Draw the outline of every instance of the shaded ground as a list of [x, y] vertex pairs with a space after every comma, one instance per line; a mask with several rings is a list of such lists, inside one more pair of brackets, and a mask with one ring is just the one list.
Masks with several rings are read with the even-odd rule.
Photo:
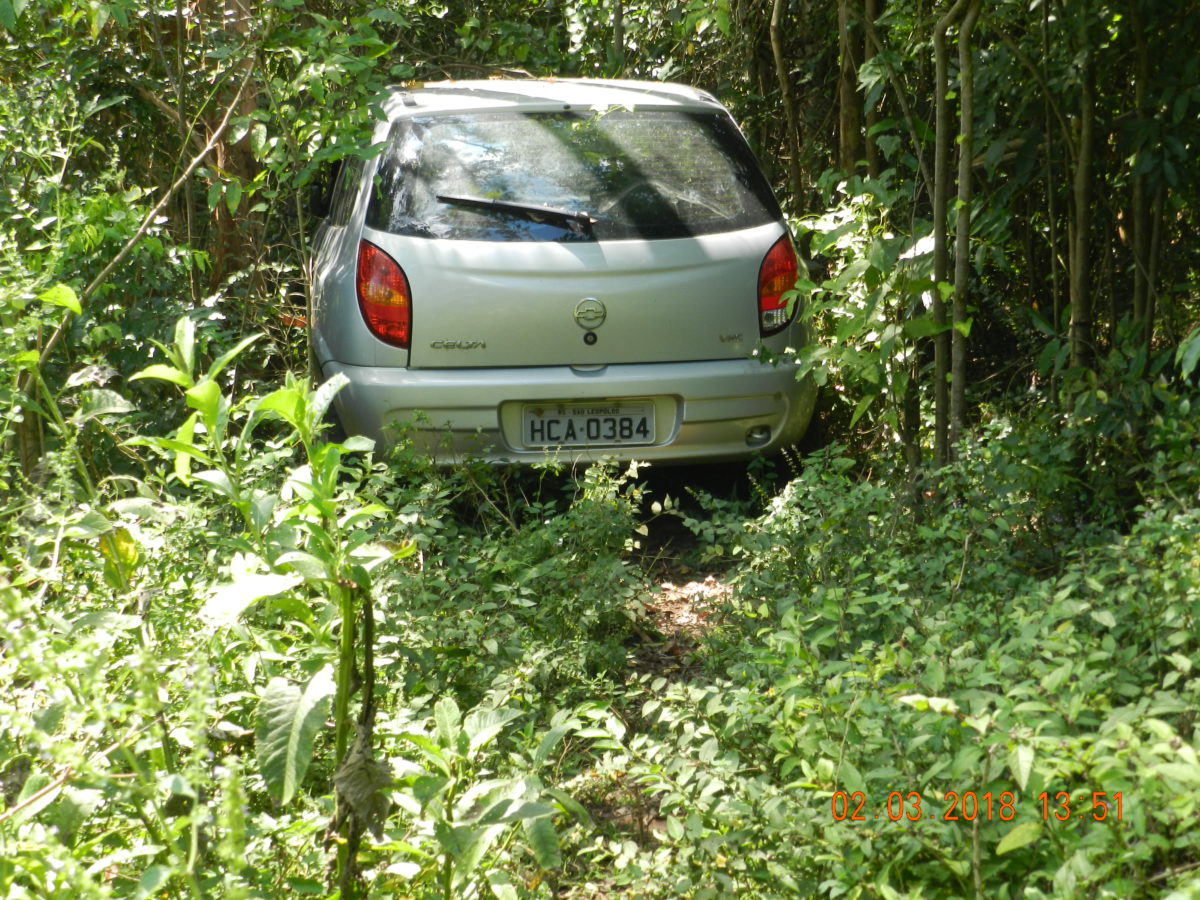
[[[631, 651], [634, 670], [675, 678], [688, 677], [694, 665], [695, 652], [706, 630], [719, 620], [721, 608], [732, 590], [725, 582], [725, 572], [711, 563], [699, 564], [699, 540], [678, 515], [648, 511], [645, 523], [648, 533], [640, 538], [640, 560], [653, 587], [643, 599], [645, 621], [635, 629], [639, 639]], [[665, 502], [669, 497], [678, 511], [700, 518], [705, 515], [693, 492], [701, 492], [722, 501], [747, 501], [754, 491], [744, 463], [650, 469], [645, 483], [652, 501]]]

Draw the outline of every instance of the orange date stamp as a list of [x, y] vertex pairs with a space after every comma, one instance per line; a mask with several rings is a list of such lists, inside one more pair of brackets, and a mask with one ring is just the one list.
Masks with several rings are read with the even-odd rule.
[[[1017, 817], [1020, 800], [1014, 792], [947, 791], [940, 796], [927, 796], [918, 791], [892, 791], [874, 798], [862, 791], [835, 791], [830, 802], [831, 814], [836, 821], [861, 821], [888, 820], [893, 822], [931, 820], [972, 822], [977, 821], [1011, 821]], [[1121, 792], [1092, 792], [1044, 791], [1038, 795], [1034, 813], [1040, 813], [1042, 821], [1094, 820], [1123, 820], [1123, 797]]]

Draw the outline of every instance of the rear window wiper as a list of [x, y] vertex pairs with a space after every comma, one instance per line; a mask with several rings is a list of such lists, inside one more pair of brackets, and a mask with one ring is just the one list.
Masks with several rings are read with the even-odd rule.
[[594, 238], [593, 225], [596, 220], [588, 213], [532, 204], [512, 202], [465, 196], [436, 195], [437, 201], [450, 205], [501, 212], [516, 215], [533, 222], [540, 223], [548, 220], [561, 225], [572, 233]]

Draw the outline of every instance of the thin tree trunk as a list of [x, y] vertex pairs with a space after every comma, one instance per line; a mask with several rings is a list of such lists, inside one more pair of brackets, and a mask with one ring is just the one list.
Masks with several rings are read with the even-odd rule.
[[1085, 32], [1082, 51], [1084, 55], [1081, 73], [1079, 122], [1077, 128], [1077, 142], [1078, 150], [1072, 186], [1072, 215], [1069, 266], [1069, 293], [1071, 314], [1070, 329], [1070, 359], [1072, 367], [1090, 367], [1093, 357], [1093, 335], [1091, 286], [1089, 275], [1091, 200], [1091, 173], [1095, 119], [1095, 100], [1094, 67], [1091, 48], [1086, 44], [1087, 36]]
[[854, 171], [862, 155], [862, 102], [857, 87], [857, 62], [854, 57], [852, 35], [853, 19], [849, 6], [850, 0], [838, 0], [839, 62], [838, 94], [839, 98], [839, 168], [848, 173]]
[[[1136, 174], [1133, 179], [1131, 195], [1130, 227], [1133, 258], [1133, 318], [1142, 330], [1143, 341], [1148, 347], [1153, 330], [1151, 295], [1154, 287], [1149, 279], [1152, 266], [1150, 256], [1153, 227], [1151, 220], [1150, 198], [1145, 174]], [[1138, 13], [1137, 4], [1131, 4], [1136, 42], [1135, 111], [1139, 122], [1147, 118], [1146, 88], [1150, 75], [1150, 58], [1144, 35], [1144, 25]], [[1135, 154], [1133, 167], [1136, 172], [1145, 153], [1140, 147]]]
[[[875, 135], [873, 131], [879, 119], [878, 109], [875, 104], [869, 104], [864, 111], [864, 130], [865, 152], [868, 174], [872, 177], [878, 177], [880, 170], [880, 157]], [[864, 64], [873, 60], [876, 54], [875, 44], [871, 39], [869, 31], [878, 15], [878, 0], [864, 0], [864, 29], [863, 52]]]
[[786, 143], [788, 158], [788, 170], [791, 195], [790, 202], [786, 205], [794, 209], [802, 193], [803, 186], [799, 152], [800, 145], [799, 126], [791, 86], [790, 73], [786, 64], [782, 39], [783, 22], [786, 0], [774, 0], [769, 29], [770, 40], [781, 98], [784, 109], [788, 133]]
[[936, 465], [944, 465], [949, 460], [949, 385], [951, 346], [949, 333], [944, 331], [947, 321], [945, 302], [941, 290], [948, 279], [949, 259], [947, 216], [950, 175], [950, 106], [948, 96], [948, 64], [946, 42], [947, 29], [961, 17], [968, 0], [957, 0], [936, 23], [933, 35], [935, 63], [935, 155], [933, 185], [933, 224], [934, 286], [932, 302], [932, 318], [941, 330], [935, 337], [935, 377], [934, 389], [935, 411], [934, 454]]
[[625, 32], [623, 0], [614, 0], [613, 17], [613, 54], [614, 60], [618, 67], [618, 74], [623, 73], [625, 65]]
[[965, 400], [968, 314], [967, 296], [971, 269], [970, 239], [972, 188], [971, 174], [973, 157], [974, 102], [973, 61], [971, 42], [972, 34], [980, 13], [982, 0], [969, 0], [969, 5], [959, 30], [958, 41], [960, 97], [959, 153], [954, 287], [952, 317], [952, 352], [949, 438], [951, 449], [958, 443], [965, 428]]

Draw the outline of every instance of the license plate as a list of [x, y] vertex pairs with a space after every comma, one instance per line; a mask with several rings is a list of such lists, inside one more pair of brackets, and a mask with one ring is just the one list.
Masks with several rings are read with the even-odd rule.
[[579, 446], [621, 446], [650, 444], [654, 442], [654, 409], [651, 403], [636, 404], [572, 403], [531, 405], [524, 406], [522, 416], [523, 439], [526, 446], [541, 448]]

